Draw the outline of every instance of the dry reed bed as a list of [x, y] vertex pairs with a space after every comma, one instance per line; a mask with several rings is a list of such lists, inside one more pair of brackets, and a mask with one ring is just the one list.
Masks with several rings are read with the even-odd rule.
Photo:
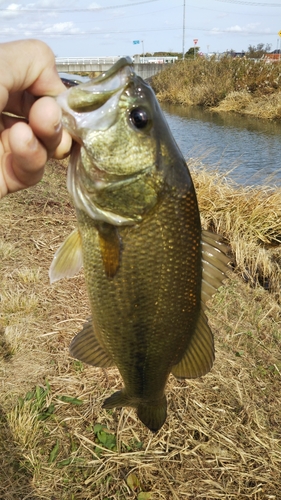
[[[280, 356], [281, 330], [280, 307], [272, 295], [260, 287], [252, 288], [231, 271], [229, 281], [222, 287], [212, 302], [208, 315], [216, 340], [216, 362], [210, 374], [198, 380], [180, 382], [171, 377], [168, 387], [169, 412], [167, 422], [155, 436], [142, 426], [131, 409], [105, 411], [101, 409], [103, 399], [120, 386], [120, 377], [115, 369], [105, 371], [87, 366], [68, 357], [68, 344], [89, 314], [83, 275], [49, 286], [47, 271], [56, 248], [75, 225], [75, 217], [65, 190], [65, 169], [57, 162], [50, 162], [44, 181], [27, 193], [21, 192], [1, 201], [0, 222], [2, 230], [0, 241], [1, 296], [0, 329], [0, 344], [3, 356], [0, 362], [1, 395], [0, 428], [0, 496], [3, 500], [52, 499], [56, 500], [83, 499], [118, 500], [131, 498], [140, 500], [157, 499], [276, 499], [280, 498], [281, 466]], [[204, 172], [194, 176], [206, 225], [211, 223], [207, 207], [212, 199], [214, 219], [216, 202], [218, 207], [215, 223], [224, 235], [222, 186]], [[104, 434], [97, 432], [97, 422], [106, 427]], [[269, 240], [279, 232], [274, 230], [266, 233]], [[229, 185], [226, 198], [230, 201], [232, 189]], [[244, 212], [244, 224], [252, 214]]]
[[275, 294], [275, 298], [280, 302], [281, 296], [280, 284], [281, 280], [281, 187], [267, 186], [239, 186], [230, 180], [225, 178], [220, 171], [211, 170], [207, 168], [198, 160], [191, 160], [188, 167], [192, 170], [198, 197], [201, 216], [203, 225], [223, 235], [226, 239], [231, 249], [233, 256], [233, 264], [237, 272], [252, 285], [261, 284]]
[[234, 111], [244, 115], [249, 115], [267, 119], [280, 119], [281, 115], [281, 67], [280, 63], [268, 64], [264, 61], [255, 61], [247, 59], [234, 59], [225, 57], [218, 61], [214, 59], [208, 60], [201, 58], [194, 60], [180, 61], [153, 77], [153, 87], [156, 92], [158, 100], [162, 102], [166, 101], [174, 104], [189, 105], [197, 105], [217, 111]]
[[237, 112], [243, 115], [252, 116], [257, 118], [268, 119], [272, 120], [281, 118], [281, 92], [277, 92], [269, 95], [255, 97], [245, 90], [240, 91], [232, 91], [220, 102], [218, 106], [212, 107], [210, 109], [211, 111], [224, 112]]

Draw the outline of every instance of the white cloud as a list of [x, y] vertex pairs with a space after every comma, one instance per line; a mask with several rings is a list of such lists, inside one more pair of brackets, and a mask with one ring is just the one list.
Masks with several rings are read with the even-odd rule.
[[265, 34], [270, 34], [271, 30], [267, 28], [262, 28], [260, 27], [260, 23], [250, 23], [243, 26], [236, 24], [232, 26], [228, 27], [224, 29], [218, 28], [213, 28], [210, 32], [211, 35], [222, 35], [226, 33], [230, 33], [243, 35], [260, 34], [264, 33]]
[[54, 0], [41, 0], [37, 2], [36, 3], [36, 7], [39, 8], [44, 8], [46, 9], [52, 7], [54, 8], [63, 7], [62, 3], [61, 1], [58, 5], [58, 2]]
[[79, 28], [76, 28], [72, 22], [60, 22], [62, 23], [57, 23], [51, 26], [47, 27], [43, 29], [43, 33], [50, 34], [70, 33], [78, 33], [80, 32]]
[[5, 18], [13, 18], [19, 15], [22, 8], [21, 4], [17, 4], [13, 3], [13, 4], [8, 5], [5, 10], [0, 11], [0, 17]]
[[15, 28], [11, 27], [6, 27], [1, 29], [1, 34], [4, 35], [14, 35], [18, 32], [17, 31]]
[[43, 29], [43, 23], [40, 21], [36, 21], [38, 22], [32, 22], [32, 31], [31, 28], [30, 23], [18, 23], [17, 25], [17, 29], [22, 32], [24, 32], [27, 30], [31, 33], [35, 31], [38, 31]]
[[88, 7], [88, 8], [93, 10], [97, 9], [101, 9], [102, 7], [101, 5], [95, 2], [91, 3]]
[[26, 4], [26, 8], [29, 9], [36, 9], [40, 10], [40, 8], [45, 9], [52, 8], [56, 9], [57, 8], [69, 8], [69, 1], [65, 1], [61, 0], [59, 4], [59, 6], [57, 0], [38, 0], [38, 1], [31, 3]]
[[15, 11], [21, 9], [21, 5], [19, 4], [10, 4], [7, 8], [7, 10]]
[[237, 25], [230, 27], [225, 30], [225, 31], [230, 32], [238, 32], [240, 33], [244, 31], [243, 28]]

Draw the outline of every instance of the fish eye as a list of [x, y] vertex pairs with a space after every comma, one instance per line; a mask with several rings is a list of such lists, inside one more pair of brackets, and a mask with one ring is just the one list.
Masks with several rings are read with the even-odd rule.
[[129, 114], [129, 118], [132, 124], [138, 129], [143, 129], [147, 127], [147, 126], [150, 122], [151, 121], [147, 111], [143, 108], [139, 107], [134, 107], [136, 108], [132, 108]]

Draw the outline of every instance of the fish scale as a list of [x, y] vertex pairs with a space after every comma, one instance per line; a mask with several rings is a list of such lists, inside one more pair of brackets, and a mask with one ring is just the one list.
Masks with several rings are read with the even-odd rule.
[[194, 378], [204, 375], [211, 369], [214, 359], [214, 347], [213, 336], [204, 313], [205, 305], [224, 279], [228, 261], [226, 247], [217, 236], [201, 230], [200, 218], [194, 186], [185, 161], [174, 140], [152, 90], [146, 82], [136, 75], [129, 59], [121, 59], [108, 72], [89, 82], [72, 88], [56, 99], [62, 108], [64, 125], [78, 143], [73, 148], [69, 165], [67, 185], [76, 209], [78, 226], [57, 251], [50, 269], [51, 281], [75, 275], [83, 264], [92, 317], [71, 342], [70, 351], [72, 356], [94, 366], [106, 368], [117, 366], [125, 386], [104, 400], [104, 409], [126, 406], [135, 407], [140, 420], [152, 431], [158, 431], [166, 420], [167, 410], [165, 387], [170, 373], [179, 378]]
[[[119, 230], [122, 241], [121, 265], [114, 279], [108, 279], [105, 272], [98, 244], [98, 231], [93, 220], [82, 212], [77, 213], [82, 242], [85, 275], [90, 301], [93, 305], [92, 311], [93, 323], [96, 336], [110, 354], [114, 362], [118, 366], [128, 393], [134, 393], [133, 385], [137, 385], [137, 397], [142, 398], [155, 393], [156, 386], [163, 393], [166, 380], [172, 366], [179, 361], [185, 350], [200, 308], [200, 285], [201, 259], [198, 250], [200, 243], [200, 231], [196, 230], [198, 214], [197, 205], [194, 194], [194, 204], [190, 203], [191, 194], [186, 198], [170, 195], [161, 202], [161, 207], [140, 225]], [[142, 375], [144, 382], [141, 387], [138, 381], [139, 369], [133, 374], [130, 361], [121, 367], [123, 359], [135, 360], [144, 354], [146, 362]], [[193, 234], [185, 223], [186, 219], [194, 221]], [[159, 341], [162, 345], [161, 351], [156, 347]], [[157, 249], [156, 253], [151, 251], [152, 245]], [[165, 364], [161, 363], [164, 352]], [[184, 329], [186, 336], [181, 335]]]

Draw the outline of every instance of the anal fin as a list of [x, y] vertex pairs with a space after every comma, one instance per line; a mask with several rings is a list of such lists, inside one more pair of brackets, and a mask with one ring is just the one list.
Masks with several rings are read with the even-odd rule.
[[74, 338], [71, 343], [69, 348], [71, 356], [90, 365], [100, 367], [107, 368], [115, 365], [110, 356], [100, 344], [97, 339], [94, 333], [92, 323], [90, 320], [89, 322], [85, 324], [83, 328]]
[[126, 406], [135, 406], [128, 396], [126, 394], [124, 389], [123, 389], [112, 394], [112, 395], [105, 399], [105, 400], [102, 407], [105, 409], [120, 408]]
[[197, 378], [209, 372], [213, 364], [215, 356], [214, 353], [214, 342], [212, 333], [207, 322], [207, 319], [202, 309], [194, 332], [194, 333], [184, 355], [179, 363], [172, 368], [173, 375], [178, 378]]

